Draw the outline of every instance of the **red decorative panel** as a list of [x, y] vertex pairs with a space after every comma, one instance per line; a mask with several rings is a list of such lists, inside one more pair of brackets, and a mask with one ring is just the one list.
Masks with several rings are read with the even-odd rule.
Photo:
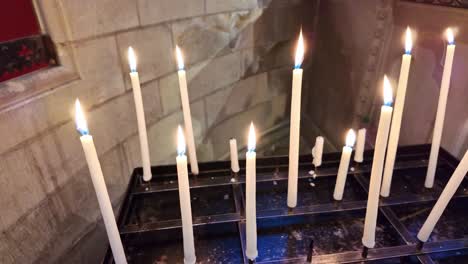
[[0, 42], [8, 41], [29, 36], [36, 35], [40, 34], [40, 30], [39, 26], [32, 2], [32, 0], [5, 0], [0, 2], [1, 7], [0, 10]]

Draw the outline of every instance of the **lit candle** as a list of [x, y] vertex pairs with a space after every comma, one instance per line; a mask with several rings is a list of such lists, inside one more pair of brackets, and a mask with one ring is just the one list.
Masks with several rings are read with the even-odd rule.
[[425, 242], [427, 241], [434, 228], [448, 204], [451, 199], [456, 192], [468, 171], [468, 151], [467, 151], [451, 177], [432, 210], [424, 224], [418, 233], [417, 237], [420, 241]]
[[299, 144], [300, 138], [300, 121], [301, 99], [302, 77], [304, 71], [300, 68], [304, 57], [304, 44], [302, 30], [301, 30], [296, 50], [295, 63], [295, 68], [293, 71], [292, 94], [291, 105], [290, 130], [289, 159], [288, 191], [287, 201], [287, 205], [292, 208], [296, 207], [297, 203], [298, 175]]
[[256, 211], [256, 154], [255, 149], [256, 145], [255, 132], [254, 128], [253, 123], [251, 123], [248, 138], [248, 149], [246, 153], [246, 207], [245, 211], [246, 219], [246, 255], [250, 260], [254, 260], [258, 256], [257, 245], [257, 234]]
[[185, 143], [184, 134], [181, 127], [179, 125], [178, 130], [178, 144], [177, 149], [178, 155], [176, 159], [178, 179], [179, 191], [179, 197], [181, 213], [182, 223], [183, 238], [184, 258], [184, 263], [191, 264], [196, 262], [193, 231], [192, 219], [191, 202], [189, 185], [188, 176], [187, 161], [187, 157], [185, 154]]
[[439, 98], [438, 105], [434, 127], [433, 136], [429, 160], [427, 173], [425, 181], [425, 188], [431, 188], [433, 187], [439, 151], [443, 128], [446, 106], [450, 83], [450, 80], [455, 49], [454, 36], [452, 31], [450, 28], [446, 31], [448, 43], [445, 58], [444, 68], [442, 78]]
[[373, 248], [375, 245], [375, 234], [377, 219], [379, 200], [379, 196], [381, 184], [384, 159], [387, 143], [392, 112], [393, 110], [391, 106], [392, 100], [392, 89], [389, 81], [385, 75], [384, 80], [384, 104], [381, 109], [380, 119], [376, 139], [370, 181], [364, 229], [362, 241], [364, 245], [369, 248]]
[[342, 200], [347, 176], [348, 172], [349, 164], [352, 152], [352, 148], [355, 142], [356, 136], [354, 130], [350, 129], [347, 134], [346, 139], [346, 144], [343, 148], [341, 159], [338, 171], [337, 176], [334, 192], [333, 196], [335, 200]]
[[397, 151], [401, 124], [406, 92], [411, 60], [411, 52], [412, 44], [411, 31], [408, 26], [406, 33], [405, 50], [405, 54], [403, 55], [398, 85], [396, 95], [391, 125], [387, 152], [385, 162], [381, 192], [381, 196], [388, 197], [390, 193], [391, 184], [393, 172]]
[[76, 100], [75, 107], [75, 118], [77, 129], [81, 135], [80, 139], [88, 166], [100, 209], [102, 215], [115, 263], [120, 264], [125, 264], [127, 262], [120, 235], [115, 219], [111, 202], [109, 197], [101, 167], [92, 137], [89, 133], [87, 123], [80, 105], [79, 100]]
[[321, 136], [317, 136], [316, 139], [315, 145], [312, 150], [313, 162], [313, 163], [315, 167], [319, 167], [322, 163], [323, 148], [324, 142], [324, 138]]
[[152, 177], [149, 151], [147, 135], [144, 111], [141, 90], [139, 78], [139, 75], [136, 69], [136, 57], [133, 49], [129, 46], [128, 53], [128, 57], [130, 68], [130, 75], [133, 91], [135, 106], [137, 117], [138, 128], [140, 144], [143, 172], [143, 179], [146, 181], [150, 181]]
[[184, 119], [185, 129], [185, 133], [187, 141], [189, 158], [190, 158], [190, 164], [192, 173], [196, 175], [199, 174], [199, 170], [198, 165], [196, 151], [191, 115], [190, 105], [187, 87], [186, 72], [184, 68], [184, 63], [182, 53], [179, 47], [176, 45], [176, 54], [178, 66], [178, 72], [179, 84], [182, 106]]
[[236, 139], [233, 138], [229, 140], [230, 145], [230, 149], [231, 167], [232, 171], [237, 173], [238, 172], [240, 171], [238, 157], [238, 152]]
[[366, 129], [364, 128], [360, 129], [359, 128], [358, 132], [355, 150], [354, 159], [355, 162], [362, 163], [364, 159], [364, 154], [366, 135]]

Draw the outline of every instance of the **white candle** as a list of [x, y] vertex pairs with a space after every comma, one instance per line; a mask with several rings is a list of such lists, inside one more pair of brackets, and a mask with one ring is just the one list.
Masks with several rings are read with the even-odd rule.
[[417, 235], [418, 239], [423, 242], [427, 241], [434, 228], [448, 204], [451, 199], [456, 192], [468, 171], [468, 151], [467, 151], [451, 177], [427, 219]]
[[366, 129], [364, 128], [358, 130], [357, 140], [355, 149], [354, 160], [355, 162], [362, 163], [364, 159], [364, 154], [366, 135]]
[[232, 171], [237, 173], [238, 172], [240, 171], [238, 157], [238, 152], [236, 139], [233, 138], [229, 140], [230, 145], [230, 149], [231, 167]]
[[337, 176], [334, 192], [333, 196], [335, 200], [342, 200], [347, 176], [348, 172], [349, 164], [352, 152], [352, 148], [355, 142], [356, 136], [354, 131], [351, 128], [347, 134], [346, 140], [346, 144], [343, 148], [341, 159], [338, 171]]
[[255, 148], [256, 144], [255, 133], [253, 123], [251, 123], [248, 138], [248, 150], [246, 153], [246, 207], [245, 211], [246, 217], [246, 255], [250, 260], [254, 260], [258, 256], [257, 245], [257, 234], [256, 211], [256, 155]]
[[190, 105], [187, 87], [186, 72], [184, 69], [184, 63], [182, 53], [178, 46], [176, 46], [176, 54], [178, 66], [179, 70], [178, 71], [179, 84], [182, 106], [184, 119], [186, 140], [187, 140], [189, 159], [192, 173], [196, 175], [199, 174], [195, 143], [191, 115]]
[[444, 68], [442, 78], [439, 98], [438, 105], [434, 127], [433, 136], [429, 160], [427, 173], [425, 181], [425, 188], [431, 188], [433, 187], [439, 151], [443, 128], [446, 107], [448, 94], [449, 90], [453, 59], [455, 50], [454, 37], [452, 30], [449, 28], [447, 31], [447, 35], [448, 43], [445, 58]]
[[188, 264], [192, 264], [196, 262], [193, 231], [192, 218], [191, 202], [189, 185], [188, 176], [187, 161], [187, 157], [185, 154], [185, 141], [182, 129], [179, 125], [178, 130], [178, 155], [176, 159], [178, 179], [179, 191], [179, 196], [181, 213], [182, 223], [183, 238], [184, 258], [184, 263]]
[[295, 68], [293, 71], [292, 94], [291, 105], [290, 132], [289, 157], [288, 193], [287, 200], [287, 205], [292, 208], [296, 207], [297, 203], [298, 175], [299, 144], [300, 138], [300, 122], [301, 100], [302, 76], [304, 71], [300, 68], [303, 60], [304, 52], [304, 44], [301, 30], [297, 46], [295, 60]]
[[372, 168], [371, 172], [368, 198], [364, 229], [362, 241], [364, 245], [369, 248], [373, 248], [375, 245], [375, 234], [377, 219], [379, 200], [379, 196], [381, 184], [384, 159], [387, 143], [392, 112], [393, 110], [391, 106], [392, 98], [392, 88], [386, 76], [384, 78], [384, 104], [381, 109], [380, 122], [379, 120], [378, 130], [376, 138], [374, 154]]
[[130, 73], [131, 83], [132, 83], [134, 99], [137, 118], [141, 155], [143, 171], [143, 179], [146, 181], [150, 181], [152, 177], [149, 151], [147, 135], [144, 111], [141, 90], [139, 78], [139, 75], [136, 69], [136, 57], [132, 48], [133, 47], [129, 47], [128, 52], [128, 58], [131, 72]]
[[127, 262], [124, 250], [118, 228], [115, 219], [112, 206], [105, 183], [101, 167], [92, 137], [89, 132], [85, 118], [78, 99], [76, 100], [75, 107], [76, 122], [77, 128], [81, 135], [80, 139], [88, 166], [102, 216], [114, 259], [115, 263], [120, 264], [126, 264]]
[[408, 26], [406, 33], [406, 40], [405, 49], [406, 53], [403, 55], [398, 85], [391, 124], [387, 153], [385, 161], [384, 171], [381, 192], [381, 196], [388, 197], [390, 193], [391, 184], [398, 145], [401, 124], [406, 92], [409, 73], [411, 60], [411, 51], [412, 45], [411, 32]]
[[317, 167], [321, 166], [322, 162], [323, 148], [324, 142], [324, 138], [321, 136], [317, 136], [316, 139], [315, 145], [312, 150], [313, 162], [314, 166]]

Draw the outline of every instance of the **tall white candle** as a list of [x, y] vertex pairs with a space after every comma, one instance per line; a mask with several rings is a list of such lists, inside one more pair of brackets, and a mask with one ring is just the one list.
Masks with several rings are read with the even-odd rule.
[[362, 241], [364, 245], [369, 248], [373, 248], [375, 245], [375, 234], [377, 219], [379, 200], [379, 196], [381, 184], [384, 159], [387, 143], [392, 112], [393, 110], [391, 106], [392, 100], [392, 88], [386, 76], [384, 78], [384, 104], [381, 109], [380, 119], [377, 133], [372, 167], [370, 179], [370, 183], [368, 197], [366, 213], [364, 229]]
[[354, 130], [350, 129], [347, 134], [346, 139], [346, 144], [343, 148], [341, 159], [338, 171], [337, 176], [334, 192], [333, 196], [335, 200], [342, 200], [347, 176], [348, 172], [349, 164], [352, 152], [352, 148], [355, 142], [356, 136]]
[[240, 171], [238, 157], [238, 152], [236, 139], [233, 138], [229, 140], [230, 145], [230, 149], [231, 167], [232, 171], [237, 173], [238, 172]]
[[191, 202], [189, 184], [188, 177], [187, 162], [187, 158], [185, 154], [185, 141], [182, 129], [179, 125], [178, 130], [178, 155], [176, 158], [177, 169], [179, 190], [179, 196], [181, 213], [182, 223], [183, 238], [184, 258], [184, 263], [188, 264], [192, 264], [196, 262], [193, 231], [192, 218]]
[[114, 259], [115, 263], [120, 264], [126, 264], [127, 262], [119, 231], [116, 223], [111, 202], [109, 197], [101, 167], [92, 137], [89, 133], [87, 123], [80, 105], [79, 100], [76, 100], [75, 105], [75, 116], [77, 129], [81, 135], [80, 139], [88, 166], [102, 216]]
[[438, 105], [434, 127], [433, 136], [429, 160], [427, 173], [425, 181], [425, 188], [431, 188], [433, 187], [439, 151], [443, 128], [446, 107], [448, 94], [449, 90], [452, 67], [455, 49], [454, 36], [452, 31], [450, 28], [446, 30], [448, 42], [445, 58], [444, 68], [442, 78], [439, 98]]
[[301, 30], [297, 46], [295, 60], [295, 68], [293, 71], [292, 94], [291, 105], [290, 130], [289, 159], [288, 191], [287, 200], [287, 205], [292, 208], [296, 207], [297, 203], [298, 176], [298, 172], [300, 131], [301, 91], [303, 70], [300, 68], [304, 55], [304, 42]]
[[448, 204], [460, 185], [468, 171], [468, 151], [467, 151], [451, 177], [439, 198], [432, 210], [427, 219], [418, 233], [417, 237], [420, 241], [425, 242], [427, 241], [434, 228]]
[[192, 173], [196, 175], [199, 174], [195, 142], [194, 138], [192, 122], [191, 115], [190, 104], [187, 87], [186, 72], [184, 68], [184, 63], [182, 53], [179, 47], [176, 45], [176, 54], [179, 71], [178, 69], [178, 73], [179, 84], [181, 99], [183, 112], [185, 128], [185, 132], [188, 148], [191, 169]]
[[319, 137], [316, 137], [315, 145], [312, 150], [313, 162], [314, 166], [317, 167], [321, 166], [322, 162], [323, 148], [324, 142], [324, 138], [321, 136], [317, 136]]
[[355, 149], [354, 160], [355, 162], [362, 163], [364, 159], [364, 154], [366, 135], [366, 129], [364, 128], [358, 130], [357, 140]]
[[139, 79], [139, 75], [136, 69], [136, 57], [132, 47], [129, 47], [128, 52], [128, 58], [131, 72], [130, 73], [131, 83], [132, 83], [134, 99], [137, 118], [140, 146], [142, 163], [143, 171], [143, 179], [146, 181], [150, 181], [152, 177], [149, 151], [147, 135], [144, 111], [140, 83]]
[[406, 92], [409, 73], [411, 60], [411, 50], [412, 46], [411, 31], [408, 26], [406, 33], [405, 55], [403, 55], [398, 85], [396, 95], [391, 125], [387, 152], [385, 162], [383, 178], [381, 192], [381, 196], [388, 197], [390, 193], [391, 184], [398, 145], [401, 124]]
[[245, 211], [246, 217], [246, 255], [250, 260], [254, 260], [258, 256], [257, 245], [257, 234], [256, 211], [256, 157], [255, 146], [256, 148], [255, 130], [252, 122], [249, 129], [248, 142], [248, 150], [246, 153], [246, 207]]

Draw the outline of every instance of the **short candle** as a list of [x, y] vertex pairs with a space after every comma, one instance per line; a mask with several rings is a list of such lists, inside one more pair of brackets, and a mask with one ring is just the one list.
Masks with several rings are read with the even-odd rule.
[[341, 159], [338, 171], [337, 176], [334, 192], [333, 196], [335, 200], [342, 200], [348, 171], [350, 161], [352, 152], [352, 148], [355, 142], [356, 136], [354, 130], [350, 129], [347, 134], [346, 139], [346, 144], [343, 148]]
[[321, 136], [317, 136], [319, 137], [316, 137], [315, 145], [312, 150], [313, 161], [313, 165], [316, 167], [317, 167], [321, 166], [322, 162], [323, 148], [324, 142], [324, 138]]

